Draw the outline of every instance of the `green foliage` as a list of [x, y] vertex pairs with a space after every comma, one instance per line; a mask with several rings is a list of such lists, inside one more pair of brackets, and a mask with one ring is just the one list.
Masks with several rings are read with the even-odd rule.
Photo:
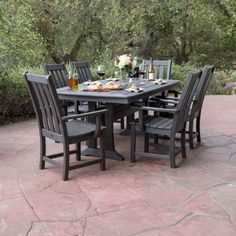
[[[114, 59], [117, 55], [128, 53], [147, 59], [151, 57], [155, 59], [172, 59], [174, 63], [172, 71], [172, 78], [181, 81], [179, 88], [180, 90], [189, 72], [208, 64], [215, 64], [218, 69], [208, 91], [212, 94], [230, 94], [232, 89], [224, 89], [225, 85], [236, 80], [235, 66], [236, 44], [236, 1], [223, 0], [219, 1], [205, 0], [148, 0], [144, 1], [136, 0], [127, 1], [123, 0], [79, 0], [75, 1], [61, 0], [24, 0], [5, 0], [0, 2], [0, 94], [1, 98], [0, 111], [0, 116], [10, 116], [22, 113], [20, 110], [23, 105], [14, 105], [10, 108], [11, 104], [17, 104], [28, 96], [22, 76], [22, 68], [32, 68], [33, 72], [37, 71], [41, 64], [52, 63], [69, 62], [75, 60], [87, 60], [92, 69], [93, 76], [97, 79], [97, 66], [103, 63], [107, 77], [112, 76], [117, 69], [114, 65]], [[23, 113], [28, 114], [26, 110], [22, 109]], [[33, 113], [31, 107], [29, 113]]]
[[216, 71], [214, 74], [211, 84], [210, 84], [207, 92], [209, 93], [207, 94], [220, 95], [228, 95], [232, 94], [233, 90], [233, 87], [227, 87], [226, 84], [227, 82], [234, 81], [236, 82], [235, 77], [234, 79], [235, 73], [231, 71]]
[[[24, 79], [23, 80], [23, 75], [24, 69], [14, 68], [16, 69], [2, 70], [0, 72], [0, 102], [1, 100], [0, 107], [0, 124], [1, 124], [17, 119], [23, 119], [29, 117], [34, 116], [34, 113], [32, 105], [27, 89], [26, 83]], [[31, 68], [30, 71], [35, 73], [42, 73], [42, 71], [36, 68]]]
[[194, 66], [190, 64], [176, 65], [178, 64], [172, 64], [172, 68], [171, 79], [177, 80], [180, 81], [180, 82], [177, 89], [180, 90], [182, 90], [184, 83], [185, 82], [187, 78], [189, 73], [197, 70], [198, 69]]

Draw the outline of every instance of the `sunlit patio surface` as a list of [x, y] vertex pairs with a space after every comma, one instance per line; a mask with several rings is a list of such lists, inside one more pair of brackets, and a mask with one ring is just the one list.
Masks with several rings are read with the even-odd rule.
[[[32, 120], [5, 126], [0, 128], [0, 235], [9, 236], [55, 236], [114, 236], [118, 235], [157, 236], [236, 236], [236, 96], [207, 96], [204, 103], [202, 114], [202, 143], [194, 150], [187, 150], [188, 158], [178, 169], [170, 169], [168, 161], [161, 161], [145, 158], [138, 158], [136, 163], [129, 163], [130, 136], [119, 136], [116, 128], [115, 142], [117, 150], [125, 156], [125, 162], [107, 160], [107, 170], [103, 172], [99, 171], [100, 166], [96, 165], [76, 170], [70, 173], [70, 180], [65, 182], [61, 180], [61, 170], [47, 163], [45, 170], [38, 170], [39, 152], [38, 129], [36, 120]], [[50, 152], [61, 150], [61, 145], [49, 142], [49, 148]], [[138, 146], [142, 146], [142, 137], [138, 135]]]

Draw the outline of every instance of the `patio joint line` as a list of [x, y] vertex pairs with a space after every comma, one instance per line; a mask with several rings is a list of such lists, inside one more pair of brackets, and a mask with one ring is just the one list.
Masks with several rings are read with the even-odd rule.
[[27, 198], [24, 192], [19, 183], [19, 178], [20, 174], [18, 174], [17, 177], [17, 184], [19, 188], [20, 189], [23, 196], [23, 197], [28, 205], [32, 210], [38, 220], [40, 221], [40, 217], [39, 217], [34, 209], [34, 208], [30, 203]]
[[232, 158], [232, 156], [236, 154], [236, 152], [232, 152], [234, 153], [229, 154], [229, 162], [231, 162]]
[[177, 225], [185, 219], [191, 216], [191, 215], [195, 215], [191, 212], [185, 215], [176, 222], [172, 224], [168, 225], [161, 226], [157, 227], [150, 228], [142, 231], [137, 232], [133, 234], [128, 235], [130, 236], [134, 236], [137, 235], [141, 233], [147, 232], [153, 230], [158, 230], [164, 228], [169, 228]]

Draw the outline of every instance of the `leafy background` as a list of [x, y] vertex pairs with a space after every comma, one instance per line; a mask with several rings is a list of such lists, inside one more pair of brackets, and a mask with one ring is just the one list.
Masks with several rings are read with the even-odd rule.
[[97, 65], [102, 63], [107, 67], [106, 74], [109, 75], [113, 74], [115, 69], [113, 63], [115, 56], [124, 53], [131, 53], [143, 58], [166, 59], [172, 59], [174, 63], [172, 70], [172, 79], [180, 79], [182, 84], [189, 71], [202, 67], [207, 64], [214, 64], [217, 68], [213, 82], [207, 93], [216, 94], [230, 94], [235, 91], [231, 88], [227, 88], [226, 83], [236, 81], [235, 65], [236, 49], [236, 2], [227, 0], [148, 0], [144, 1], [136, 0], [37, 0], [0, 0], [0, 124], [16, 118], [19, 119], [32, 116], [33, 112], [22, 74], [26, 70], [37, 73], [43, 73], [41, 68], [42, 64], [64, 62], [68, 64], [74, 60], [88, 60], [92, 71], [95, 75]]

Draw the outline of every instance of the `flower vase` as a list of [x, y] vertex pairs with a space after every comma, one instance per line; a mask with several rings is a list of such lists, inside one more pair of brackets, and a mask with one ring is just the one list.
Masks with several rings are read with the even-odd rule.
[[128, 73], [123, 70], [121, 70], [120, 74], [121, 72], [121, 84], [122, 86], [126, 86], [128, 83]]

